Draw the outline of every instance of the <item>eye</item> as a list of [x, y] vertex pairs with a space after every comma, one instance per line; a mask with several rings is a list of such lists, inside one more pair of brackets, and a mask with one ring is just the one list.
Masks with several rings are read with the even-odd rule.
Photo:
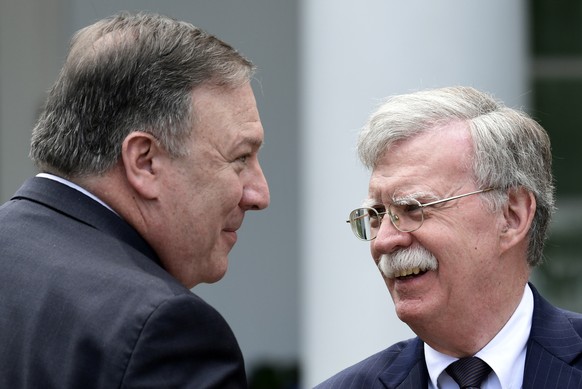
[[402, 215], [414, 216], [422, 212], [422, 208], [421, 204], [418, 200], [414, 199], [405, 199], [407, 200], [396, 201], [392, 206], [393, 213], [397, 215], [404, 216]]
[[382, 214], [386, 212], [386, 207], [382, 205], [377, 205], [372, 207], [378, 214]]
[[421, 208], [420, 203], [416, 202], [412, 202], [412, 203], [402, 205], [403, 210], [407, 213], [413, 213], [418, 212]]
[[381, 205], [376, 206], [372, 207], [376, 212], [369, 211], [368, 215], [370, 219], [370, 224], [371, 228], [375, 229], [379, 228], [381, 222], [386, 211], [385, 207]]
[[250, 156], [249, 154], [245, 154], [241, 156], [236, 159], [236, 161], [240, 162], [244, 164], [246, 164], [248, 160], [248, 159]]

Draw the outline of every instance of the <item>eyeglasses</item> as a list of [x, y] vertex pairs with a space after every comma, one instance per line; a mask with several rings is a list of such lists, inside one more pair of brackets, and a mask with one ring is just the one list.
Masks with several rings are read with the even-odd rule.
[[375, 239], [383, 219], [385, 215], [388, 215], [391, 222], [395, 228], [402, 232], [413, 232], [417, 230], [422, 226], [424, 219], [424, 208], [468, 196], [486, 192], [493, 190], [493, 188], [488, 188], [459, 195], [423, 204], [415, 199], [409, 199], [389, 205], [387, 210], [366, 207], [356, 208], [350, 213], [349, 218], [346, 222], [351, 224], [352, 230], [356, 237], [361, 240], [369, 241]]

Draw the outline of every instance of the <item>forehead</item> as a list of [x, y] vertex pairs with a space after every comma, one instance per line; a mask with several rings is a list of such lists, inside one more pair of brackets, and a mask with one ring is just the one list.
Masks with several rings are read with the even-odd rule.
[[249, 82], [239, 87], [219, 87], [211, 85], [202, 85], [194, 90], [192, 96], [192, 102], [194, 121], [194, 135], [199, 139], [203, 138], [204, 140], [226, 142], [232, 138], [239, 138], [254, 145], [261, 145], [264, 135], [253, 91]]
[[473, 144], [466, 122], [454, 122], [444, 125], [436, 126], [429, 130], [412, 138], [400, 141], [391, 145], [378, 160], [370, 178], [370, 196], [377, 196], [379, 192], [391, 191], [395, 193], [399, 191], [410, 191], [414, 190], [442, 192], [460, 183], [466, 182], [472, 178], [472, 166]]

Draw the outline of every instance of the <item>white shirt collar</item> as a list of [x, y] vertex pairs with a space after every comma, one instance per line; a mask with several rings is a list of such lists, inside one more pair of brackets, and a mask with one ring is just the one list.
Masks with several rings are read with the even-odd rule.
[[[527, 283], [520, 303], [507, 323], [493, 339], [480, 351], [476, 355], [490, 365], [494, 373], [489, 376], [482, 386], [483, 389], [501, 388], [506, 389], [517, 389], [522, 387], [527, 343], [531, 328], [533, 313], [533, 293]], [[446, 367], [457, 359], [437, 351], [424, 343], [425, 358], [430, 378], [429, 388], [459, 388], [445, 371]]]
[[35, 176], [37, 177], [46, 178], [55, 181], [59, 182], [80, 192], [94, 200], [113, 212], [117, 215], [117, 214], [113, 209], [100, 199], [93, 194], [76, 184], [70, 181], [58, 176], [48, 173], [40, 173]]

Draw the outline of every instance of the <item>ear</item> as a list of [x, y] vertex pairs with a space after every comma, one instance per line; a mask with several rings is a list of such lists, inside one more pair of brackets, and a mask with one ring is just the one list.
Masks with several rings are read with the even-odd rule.
[[130, 185], [142, 198], [150, 200], [158, 197], [160, 186], [160, 172], [161, 162], [165, 156], [165, 152], [160, 146], [155, 138], [150, 134], [141, 131], [137, 131], [129, 134], [124, 140], [122, 146], [122, 160], [126, 177]]
[[517, 188], [509, 191], [508, 196], [508, 201], [503, 210], [503, 215], [505, 223], [501, 233], [502, 248], [506, 250], [517, 245], [521, 242], [525, 242], [531, 226], [536, 209], [536, 203], [535, 196], [524, 188]]

